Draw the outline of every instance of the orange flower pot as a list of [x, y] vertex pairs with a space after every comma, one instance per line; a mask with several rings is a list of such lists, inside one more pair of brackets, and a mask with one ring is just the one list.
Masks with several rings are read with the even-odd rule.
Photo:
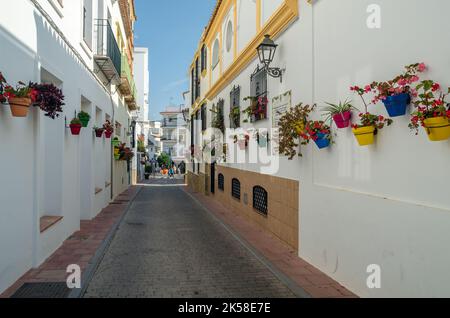
[[8, 100], [10, 107], [12, 115], [12, 116], [17, 117], [26, 117], [28, 114], [29, 108], [32, 102], [30, 98], [11, 98]]

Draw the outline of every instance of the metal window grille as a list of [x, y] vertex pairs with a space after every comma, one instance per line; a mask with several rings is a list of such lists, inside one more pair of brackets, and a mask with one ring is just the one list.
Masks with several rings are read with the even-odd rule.
[[233, 179], [232, 180], [232, 196], [237, 199], [240, 200], [241, 198], [241, 184], [239, 180], [235, 178]]
[[[240, 88], [239, 86], [234, 86], [230, 94], [230, 113], [232, 112], [235, 107], [237, 107], [240, 113]], [[240, 126], [240, 114], [239, 115], [233, 118], [230, 117], [230, 127], [233, 128], [239, 128]]]
[[219, 174], [218, 177], [218, 189], [222, 191], [224, 191], [224, 187], [225, 183], [224, 176], [223, 174]]
[[255, 186], [253, 189], [253, 208], [259, 212], [265, 215], [269, 214], [268, 213], [268, 195], [267, 191], [263, 188], [259, 186]]

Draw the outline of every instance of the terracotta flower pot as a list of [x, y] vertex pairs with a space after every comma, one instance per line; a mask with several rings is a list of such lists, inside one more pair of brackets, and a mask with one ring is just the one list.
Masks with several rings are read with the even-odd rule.
[[28, 114], [29, 108], [32, 102], [30, 98], [10, 98], [8, 102], [10, 106], [11, 112], [14, 117], [26, 117]]
[[82, 126], [82, 124], [70, 124], [70, 126], [69, 126], [71, 130], [72, 135], [74, 135], [78, 136], [80, 133]]

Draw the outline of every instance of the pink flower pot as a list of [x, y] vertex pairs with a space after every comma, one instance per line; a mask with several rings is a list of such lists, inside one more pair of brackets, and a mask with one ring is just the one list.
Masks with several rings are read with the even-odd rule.
[[239, 140], [238, 143], [239, 147], [241, 150], [245, 150], [247, 146], [247, 142], [244, 140]]
[[333, 118], [338, 128], [341, 129], [347, 128], [350, 126], [350, 122], [352, 114], [350, 111], [347, 111], [347, 112], [340, 114], [334, 115]]

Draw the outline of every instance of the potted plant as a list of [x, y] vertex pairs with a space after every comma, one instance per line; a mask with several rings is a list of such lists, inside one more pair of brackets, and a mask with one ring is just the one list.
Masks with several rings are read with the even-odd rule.
[[120, 146], [121, 143], [118, 137], [116, 137], [112, 140], [112, 144], [115, 148], [116, 147]]
[[249, 96], [245, 98], [244, 97], [244, 101], [250, 100], [251, 101], [251, 105], [245, 109], [243, 110], [243, 114], [247, 117], [244, 121], [245, 123], [258, 121], [261, 120], [265, 119], [267, 116], [267, 110], [268, 100], [266, 96], [255, 97], [253, 96]]
[[32, 88], [28, 86], [22, 82], [18, 82], [15, 88], [14, 88], [8, 84], [2, 74], [0, 72], [0, 82], [2, 93], [1, 99], [8, 102], [10, 106], [11, 112], [14, 117], [26, 117], [28, 113], [29, 108], [36, 98], [37, 92]]
[[384, 128], [386, 125], [389, 126], [393, 123], [393, 119], [387, 119], [382, 116], [376, 115], [369, 113], [368, 108], [369, 105], [364, 98], [364, 94], [369, 93], [371, 90], [367, 87], [363, 89], [357, 86], [355, 86], [350, 88], [350, 89], [358, 94], [361, 98], [365, 107], [365, 112], [359, 114], [360, 124], [352, 124], [353, 132], [360, 146], [367, 146], [373, 144], [375, 140], [375, 135], [377, 135], [378, 131]]
[[36, 91], [36, 96], [35, 100], [33, 104], [38, 107], [45, 112], [45, 116], [53, 119], [58, 118], [63, 111], [64, 101], [64, 96], [61, 89], [60, 89], [53, 84], [44, 84], [30, 83], [29, 86]]
[[305, 130], [309, 138], [314, 141], [319, 149], [323, 149], [329, 147], [332, 140], [331, 128], [325, 122], [321, 121], [308, 121], [305, 126]]
[[150, 165], [146, 165], [145, 168], [145, 179], [148, 180], [149, 180], [149, 178], [152, 172], [152, 166]]
[[110, 121], [108, 120], [106, 120], [106, 121], [103, 126], [103, 127], [105, 134], [105, 138], [110, 139], [112, 135], [114, 132], [114, 128]]
[[263, 148], [268, 146], [269, 137], [268, 136], [268, 131], [260, 132], [258, 129], [256, 132], [256, 137], [258, 145]]
[[69, 125], [72, 135], [79, 135], [82, 127], [82, 125], [81, 121], [77, 118], [76, 117], [72, 119], [70, 125]]
[[97, 138], [101, 138], [103, 135], [105, 129], [102, 127], [100, 128], [96, 126], [94, 126], [93, 131], [94, 129]]
[[418, 74], [424, 72], [427, 66], [423, 63], [416, 63], [405, 67], [406, 71], [402, 74], [397, 76], [392, 80], [384, 82], [375, 82], [365, 87], [366, 93], [371, 91], [376, 95], [372, 103], [375, 104], [381, 100], [385, 106], [390, 117], [396, 117], [405, 115], [407, 107], [411, 102], [411, 93], [414, 93], [411, 87], [412, 84], [419, 81], [419, 77]]
[[347, 128], [350, 126], [352, 114], [352, 110], [355, 109], [350, 102], [346, 100], [343, 102], [339, 102], [339, 104], [326, 103], [328, 106], [322, 109], [326, 118], [325, 121], [326, 122], [333, 120], [338, 128], [341, 129]]
[[241, 150], [245, 150], [248, 146], [250, 138], [250, 137], [247, 133], [243, 133], [243, 134], [233, 136], [234, 142], [235, 144], [239, 144], [238, 145]]
[[219, 106], [214, 105], [210, 111], [213, 113], [211, 127], [217, 129], [219, 129], [223, 134], [225, 131], [225, 127], [224, 118], [223, 114]]
[[417, 93], [417, 98], [414, 102], [414, 104], [417, 109], [412, 113], [412, 117], [409, 126], [412, 130], [415, 130], [417, 136], [420, 125], [424, 128], [430, 140], [431, 141], [443, 141], [450, 138], [450, 112], [446, 106], [447, 104], [445, 100], [450, 92], [450, 88], [448, 88], [445, 95], [441, 90], [441, 85], [431, 80], [424, 80], [416, 87]]
[[[300, 103], [288, 111], [281, 117], [279, 122], [280, 128], [279, 135], [280, 133], [279, 150], [280, 154], [287, 156], [291, 161], [297, 153], [297, 149], [299, 145], [305, 145], [309, 143], [310, 138], [305, 132], [305, 127], [309, 117], [316, 107], [316, 105], [311, 105]], [[298, 156], [302, 156], [301, 152], [298, 150]]]
[[236, 128], [240, 127], [240, 116], [241, 110], [240, 112], [240, 107], [236, 106], [233, 106], [231, 109], [229, 117], [230, 117], [230, 121], [231, 125], [232, 128]]
[[82, 123], [83, 127], [87, 127], [90, 120], [90, 114], [86, 112], [82, 111], [81, 110], [78, 114], [78, 117]]

